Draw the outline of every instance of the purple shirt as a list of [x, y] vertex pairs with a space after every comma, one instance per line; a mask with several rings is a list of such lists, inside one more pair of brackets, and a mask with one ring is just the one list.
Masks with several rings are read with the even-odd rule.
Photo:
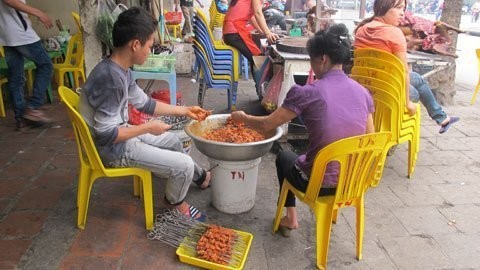
[[[332, 70], [324, 74], [321, 79], [304, 86], [294, 85], [287, 94], [282, 107], [291, 110], [301, 117], [309, 134], [309, 144], [306, 153], [298, 157], [296, 164], [309, 178], [311, 171], [314, 159], [319, 150], [331, 143], [344, 138], [364, 134], [365, 135], [368, 115], [374, 112], [374, 105], [373, 100], [369, 92], [362, 86], [353, 80], [347, 77], [342, 70]], [[322, 186], [325, 187], [335, 187], [338, 181], [338, 166], [331, 166], [335, 164], [329, 164], [326, 171]]]

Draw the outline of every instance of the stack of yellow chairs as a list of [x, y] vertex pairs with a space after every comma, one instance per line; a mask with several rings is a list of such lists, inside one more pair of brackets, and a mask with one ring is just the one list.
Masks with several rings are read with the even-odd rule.
[[222, 13], [218, 11], [217, 5], [215, 0], [212, 0], [212, 2], [210, 8], [209, 7], [210, 22], [209, 26], [212, 31], [216, 27], [223, 27], [224, 17], [225, 19], [225, 14]]
[[153, 206], [152, 183], [151, 172], [143, 169], [131, 167], [121, 168], [105, 168], [99, 156], [88, 127], [78, 110], [80, 96], [72, 90], [64, 86], [59, 86], [58, 91], [62, 101], [67, 108], [75, 134], [80, 163], [77, 197], [77, 205], [78, 209], [77, 220], [77, 226], [81, 229], [85, 229], [88, 208], [91, 191], [95, 180], [104, 177], [113, 178], [127, 176], [134, 176], [134, 195], [143, 197], [145, 216], [145, 225], [147, 230], [151, 230], [154, 224], [153, 217]]
[[[405, 94], [405, 83], [406, 74], [402, 61], [392, 54], [384, 51], [369, 48], [367, 49], [357, 49], [354, 53], [354, 65], [352, 69], [351, 77], [371, 91], [376, 105], [375, 122], [375, 127], [376, 131], [392, 131], [392, 141], [390, 146], [409, 141], [408, 162], [408, 177], [411, 178], [413, 173], [418, 155], [420, 140], [420, 107], [418, 103], [416, 115], [410, 116], [405, 106], [407, 98]], [[387, 109], [385, 102], [381, 99], [388, 95], [393, 99]], [[381, 178], [381, 171], [379, 171], [373, 186], [377, 186]], [[385, 111], [391, 111], [390, 118]]]
[[84, 69], [84, 48], [82, 36], [82, 32], [78, 32], [72, 36], [68, 42], [66, 55], [64, 63], [54, 64], [54, 70], [55, 78], [59, 86], [64, 86], [64, 78], [65, 74], [69, 72], [73, 73], [74, 83], [75, 84], [70, 87], [75, 88], [80, 87], [79, 80], [80, 75], [85, 83], [85, 78], [86, 80]]
[[[387, 151], [386, 147], [391, 139], [391, 132], [381, 132], [347, 138], [331, 143], [319, 151], [315, 158], [306, 192], [302, 192], [291, 185], [288, 181], [284, 180], [279, 197], [273, 229], [274, 233], [278, 230], [288, 190], [293, 192], [297, 198], [308, 205], [314, 213], [316, 218], [316, 265], [318, 269], [326, 269], [329, 244], [332, 222], [336, 222], [336, 217], [340, 208], [352, 206], [356, 208], [356, 255], [358, 260], [362, 260], [362, 253], [364, 222], [364, 196], [371, 183], [378, 168], [383, 169], [383, 157]], [[335, 196], [318, 196], [323, 180], [327, 165], [331, 162], [339, 162], [339, 168], [338, 184]]]

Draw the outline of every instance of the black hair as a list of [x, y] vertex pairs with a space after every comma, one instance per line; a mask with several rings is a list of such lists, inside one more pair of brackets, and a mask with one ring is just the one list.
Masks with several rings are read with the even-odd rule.
[[374, 15], [370, 17], [365, 19], [359, 23], [354, 31], [354, 35], [358, 29], [364, 25], [372, 21], [375, 17], [379, 17], [383, 16], [391, 9], [397, 6], [403, 2], [405, 5], [405, 9], [407, 5], [407, 0], [375, 0], [374, 3], [373, 7]]
[[114, 24], [112, 33], [113, 43], [113, 47], [121, 47], [127, 44], [130, 40], [138, 39], [143, 46], [153, 33], [156, 31], [158, 22], [152, 15], [142, 8], [136, 7], [132, 7], [127, 10], [121, 13], [118, 18]]
[[311, 59], [324, 55], [328, 56], [333, 64], [342, 64], [346, 62], [350, 57], [351, 43], [351, 39], [349, 35], [348, 30], [344, 24], [333, 24], [327, 29], [318, 31], [313, 37], [308, 40], [307, 45], [307, 50], [309, 55]]

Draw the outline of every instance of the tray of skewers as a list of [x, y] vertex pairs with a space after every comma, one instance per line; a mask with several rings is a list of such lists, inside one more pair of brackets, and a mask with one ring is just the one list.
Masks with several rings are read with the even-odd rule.
[[215, 225], [207, 225], [202, 234], [201, 231], [192, 233], [192, 236], [200, 236], [196, 237], [187, 236], [177, 249], [176, 254], [178, 255], [181, 262], [208, 269], [224, 269], [228, 270], [239, 269], [243, 269], [253, 237], [250, 233], [234, 230]]
[[240, 231], [227, 228], [217, 225], [195, 221], [178, 212], [177, 210], [168, 210], [163, 213], [156, 216], [154, 228], [148, 233], [147, 237], [151, 240], [158, 240], [177, 248], [176, 252], [181, 262], [207, 269], [232, 270], [243, 269], [253, 239], [253, 235], [247, 232]]

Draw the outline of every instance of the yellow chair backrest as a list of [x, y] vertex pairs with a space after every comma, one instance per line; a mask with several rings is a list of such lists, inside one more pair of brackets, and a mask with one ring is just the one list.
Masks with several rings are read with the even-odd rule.
[[0, 57], [5, 57], [3, 46], [0, 46]]
[[210, 25], [209, 25], [212, 30], [216, 27], [222, 27], [224, 22], [225, 14], [218, 12], [217, 5], [215, 0], [213, 0], [211, 5], [209, 9], [210, 19]]
[[388, 52], [372, 48], [359, 48], [361, 49], [356, 49], [354, 52], [354, 56], [355, 58], [360, 57], [370, 57], [387, 61], [396, 66], [401, 70], [405, 70], [403, 63], [400, 59], [393, 54], [392, 54]]
[[83, 27], [82, 27], [79, 14], [76, 12], [71, 12], [71, 14], [76, 24], [78, 32], [76, 33], [82, 33], [83, 31]]
[[400, 91], [403, 89], [403, 83], [398, 80], [398, 78], [388, 73], [381, 70], [365, 67], [358, 66], [354, 66], [351, 71], [351, 75], [359, 75], [363, 76], [370, 77], [382, 80], [388, 83]]
[[81, 158], [81, 162], [95, 170], [105, 171], [105, 168], [102, 163], [97, 151], [88, 127], [86, 123], [83, 118], [78, 111], [80, 98], [79, 95], [72, 90], [61, 85], [58, 89], [59, 94], [62, 100], [67, 107], [68, 111], [70, 117], [77, 141], [78, 153]]
[[84, 59], [84, 48], [83, 44], [82, 35], [81, 33], [77, 33], [72, 36], [68, 42], [66, 56], [65, 63], [71, 65], [71, 66], [83, 69]]

